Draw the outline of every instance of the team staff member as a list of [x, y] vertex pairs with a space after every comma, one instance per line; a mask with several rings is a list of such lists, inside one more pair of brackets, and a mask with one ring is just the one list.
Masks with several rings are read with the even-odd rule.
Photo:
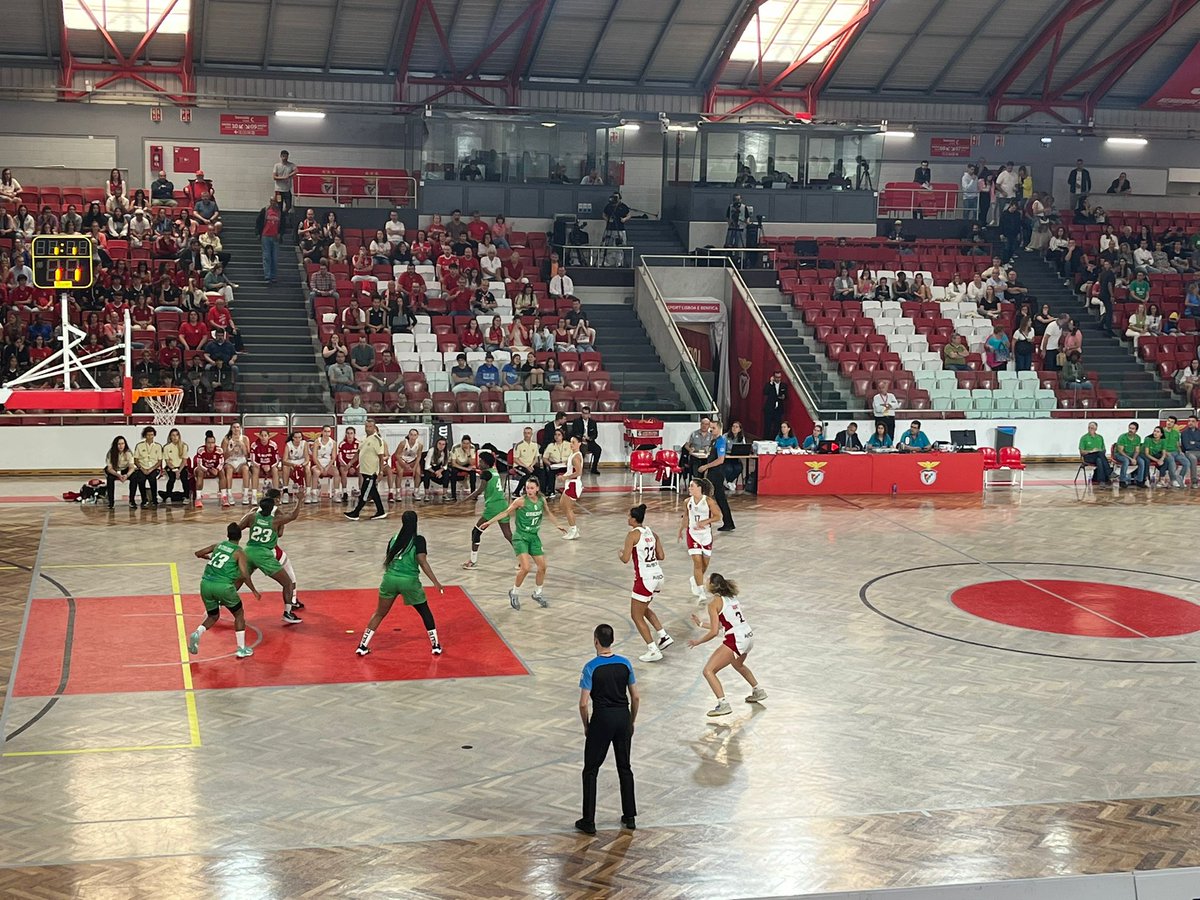
[[527, 426], [523, 430], [523, 439], [513, 446], [513, 460], [514, 464], [512, 474], [518, 476], [518, 483], [514, 493], [518, 495], [523, 494], [526, 481], [532, 477], [537, 479], [542, 489], [542, 493], [548, 496], [553, 490], [553, 480], [547, 478], [549, 469], [544, 463], [538, 443], [533, 440], [533, 429]]
[[130, 480], [130, 508], [136, 508], [137, 504], [134, 497], [135, 492], [140, 492], [143, 507], [158, 505], [157, 480], [162, 470], [163, 458], [163, 448], [155, 442], [156, 430], [148, 425], [142, 432], [142, 440], [133, 448], [134, 470]]
[[598, 427], [596, 421], [591, 418], [591, 406], [583, 406], [581, 410], [581, 417], [571, 423], [570, 437], [578, 436], [583, 444], [584, 454], [591, 457], [591, 474], [599, 474], [598, 465], [602, 451], [597, 441], [598, 433]]
[[764, 387], [764, 408], [763, 412], [764, 424], [763, 435], [769, 437], [779, 433], [779, 425], [782, 420], [787, 400], [787, 386], [782, 382], [782, 371], [775, 371]]
[[594, 629], [594, 644], [597, 655], [584, 666], [581, 677], [579, 709], [585, 732], [582, 817], [574, 824], [577, 830], [590, 835], [596, 834], [595, 811], [598, 772], [607, 755], [609, 746], [613, 747], [619, 778], [622, 807], [622, 826], [631, 830], [635, 829], [636, 810], [634, 780], [630, 762], [631, 742], [640, 701], [633, 668], [629, 660], [613, 653], [614, 631], [610, 624], [601, 624]]
[[895, 414], [899, 404], [896, 397], [890, 390], [890, 384], [887, 380], [879, 382], [878, 389], [872, 400], [872, 409], [876, 426], [883, 423], [889, 438], [895, 440]]
[[375, 421], [368, 419], [364, 426], [366, 434], [359, 451], [358, 467], [361, 475], [360, 495], [356, 506], [351, 512], [345, 513], [347, 519], [358, 520], [362, 509], [369, 499], [375, 503], [375, 514], [371, 519], [385, 519], [387, 515], [378, 490], [378, 479], [387, 462], [388, 450], [386, 442], [379, 433]]
[[835, 441], [839, 446], [840, 452], [857, 451], [862, 451], [865, 449], [863, 444], [857, 433], [857, 423], [850, 422], [844, 430], [839, 432], [836, 436]]
[[[734, 520], [728, 503], [722, 474], [726, 459], [728, 443], [722, 431], [720, 422], [715, 420], [710, 423], [710, 429], [713, 439], [712, 460], [698, 468], [700, 476], [706, 478], [711, 484], [713, 499], [717, 504], [721, 512], [722, 524], [717, 530], [724, 532], [735, 530]], [[710, 469], [716, 469], [715, 474], [708, 474]]]

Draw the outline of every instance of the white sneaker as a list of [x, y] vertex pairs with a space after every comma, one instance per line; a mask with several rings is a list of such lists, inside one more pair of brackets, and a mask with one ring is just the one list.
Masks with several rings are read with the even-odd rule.
[[575, 526], [571, 526], [568, 530], [564, 537], [565, 540], [577, 540], [579, 537], [579, 529]]
[[759, 686], [756, 686], [749, 695], [745, 698], [745, 702], [750, 703], [757, 703], [767, 698], [767, 692]]
[[241, 503], [244, 507], [245, 506], [250, 504], [250, 497], [249, 493], [243, 493]]
[[549, 603], [544, 597], [542, 590], [535, 590], [532, 595], [532, 599], [542, 608], [548, 608]]
[[707, 717], [717, 717], [731, 714], [732, 710], [726, 698], [722, 698], [716, 705], [715, 707], [707, 712]]
[[660, 650], [656, 648], [652, 649], [648, 649], [647, 652], [638, 658], [643, 662], [653, 662], [662, 660], [664, 657]]

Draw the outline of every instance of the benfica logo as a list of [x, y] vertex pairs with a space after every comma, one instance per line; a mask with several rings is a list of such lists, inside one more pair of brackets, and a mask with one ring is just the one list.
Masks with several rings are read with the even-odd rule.
[[332, 195], [335, 189], [334, 180], [327, 178], [321, 182], [321, 190], [324, 195]]
[[823, 481], [825, 476], [824, 467], [828, 464], [825, 462], [816, 462], [806, 461], [805, 464], [808, 468], [807, 477], [809, 484], [815, 486], [820, 485]]
[[937, 461], [919, 461], [918, 464], [921, 467], [920, 478], [921, 483], [927, 486], [933, 485], [937, 479], [937, 474], [936, 467], [941, 463]]
[[750, 389], [750, 370], [752, 366], [752, 361], [744, 358], [739, 358], [738, 362], [741, 370], [738, 377], [738, 383], [739, 395], [743, 400], [749, 397]]

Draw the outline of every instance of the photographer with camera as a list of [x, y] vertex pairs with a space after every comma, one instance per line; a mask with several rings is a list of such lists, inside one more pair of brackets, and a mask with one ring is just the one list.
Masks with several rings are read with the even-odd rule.
[[741, 194], [735, 194], [726, 210], [727, 230], [724, 244], [726, 248], [742, 248], [746, 247], [745, 230], [752, 208], [742, 202]]
[[[632, 215], [632, 209], [624, 203], [620, 192], [614, 192], [610, 197], [609, 201], [603, 211], [603, 216], [605, 220], [605, 232], [602, 244], [607, 247], [624, 247], [626, 243], [625, 224]], [[624, 262], [624, 250], [611, 250], [604, 253], [604, 262], [605, 266], [621, 267]]]

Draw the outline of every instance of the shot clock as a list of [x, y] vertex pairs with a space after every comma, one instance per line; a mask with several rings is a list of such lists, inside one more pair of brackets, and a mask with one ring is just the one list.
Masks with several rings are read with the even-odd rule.
[[39, 289], [60, 290], [81, 289], [91, 287], [93, 282], [93, 250], [91, 240], [86, 236], [40, 235], [33, 238], [32, 249], [34, 286]]

